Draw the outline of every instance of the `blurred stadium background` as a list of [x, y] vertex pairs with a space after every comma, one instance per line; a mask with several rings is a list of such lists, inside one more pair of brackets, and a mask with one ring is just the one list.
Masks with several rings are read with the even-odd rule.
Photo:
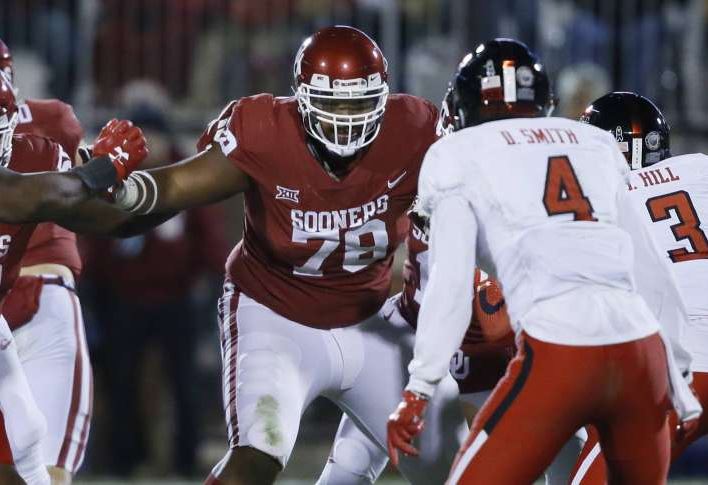
[[[202, 129], [230, 99], [265, 91], [289, 95], [294, 52], [304, 37], [321, 26], [343, 22], [363, 29], [378, 41], [388, 59], [393, 89], [424, 96], [438, 104], [457, 61], [480, 41], [497, 36], [511, 36], [527, 42], [541, 56], [552, 74], [559, 102], [557, 114], [575, 118], [589, 101], [611, 89], [633, 90], [656, 100], [673, 126], [672, 141], [674, 154], [706, 150], [708, 143], [707, 37], [708, 0], [298, 0], [1, 0], [0, 5], [0, 35], [13, 51], [17, 83], [22, 96], [30, 98], [56, 97], [73, 104], [90, 140], [104, 122], [116, 115], [130, 117], [146, 128], [154, 155], [175, 159], [192, 153]], [[86, 271], [81, 290], [95, 374], [95, 407], [87, 458], [78, 483], [100, 483], [104, 477], [115, 477], [115, 483], [178, 483], [178, 478], [197, 481], [224, 453], [225, 438], [220, 399], [220, 361], [214, 310], [225, 253], [239, 237], [242, 213], [240, 199], [195, 216], [193, 221], [148, 237], [168, 240], [181, 230], [188, 251], [158, 251], [150, 238], [134, 238], [118, 243], [85, 239]], [[340, 415], [331, 404], [318, 400], [305, 415], [293, 460], [280, 483], [313, 483], [325, 459]], [[695, 483], [708, 483], [708, 441], [698, 442], [673, 468], [672, 477], [694, 477]], [[139, 307], [128, 310], [114, 303], [126, 285], [140, 295]]]

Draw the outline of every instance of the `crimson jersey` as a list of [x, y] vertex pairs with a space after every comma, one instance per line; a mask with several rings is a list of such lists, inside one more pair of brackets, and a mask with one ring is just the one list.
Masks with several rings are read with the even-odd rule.
[[[514, 338], [500, 285], [477, 268], [475, 274], [472, 318], [460, 348], [454, 356], [450, 366], [453, 377], [457, 380], [461, 393], [471, 393], [492, 389], [504, 373], [508, 362], [514, 353]], [[428, 278], [428, 235], [415, 220], [412, 220], [406, 241], [408, 252], [403, 271], [404, 287], [399, 303], [400, 313], [412, 327], [416, 327], [420, 303]]]
[[436, 109], [431, 103], [409, 95], [390, 95], [379, 135], [346, 177], [338, 181], [329, 176], [310, 151], [295, 99], [262, 94], [230, 103], [218, 118], [211, 123], [198, 143], [201, 151], [214, 141], [235, 165], [249, 175], [253, 182], [245, 194], [245, 226], [243, 239], [234, 249], [227, 262], [227, 276], [247, 295], [288, 319], [316, 328], [332, 328], [352, 325], [374, 314], [389, 294], [393, 253], [405, 236], [408, 224], [405, 213], [416, 193], [418, 175], [424, 154], [435, 139]]
[[[12, 154], [9, 169], [19, 172], [25, 173], [45, 171], [68, 170], [71, 166], [71, 162], [60, 146], [47, 138], [30, 135], [14, 135], [12, 145]], [[36, 224], [8, 224], [0, 223], [0, 301], [3, 300], [14, 283], [19, 273], [22, 258]]]
[[[77, 149], [83, 137], [83, 130], [71, 106], [55, 99], [47, 100], [27, 100], [19, 106], [19, 123], [14, 133], [29, 133], [50, 138], [60, 144], [72, 161], [75, 157]], [[60, 264], [67, 267], [78, 277], [82, 268], [82, 264], [77, 247], [75, 234], [53, 223], [43, 223], [38, 225], [32, 237], [22, 262], [22, 266], [29, 266], [46, 263]]]

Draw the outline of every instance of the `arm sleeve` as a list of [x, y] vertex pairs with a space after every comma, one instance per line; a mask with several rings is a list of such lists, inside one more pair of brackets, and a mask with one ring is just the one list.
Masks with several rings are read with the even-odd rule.
[[631, 194], [621, 189], [619, 196], [618, 224], [630, 234], [634, 249], [634, 274], [637, 290], [661, 325], [663, 332], [669, 340], [674, 358], [681, 372], [686, 374], [690, 369], [691, 357], [682, 344], [683, 330], [687, 324], [687, 312], [673, 273], [654, 242], [643, 222], [642, 215], [638, 213], [631, 200]]
[[406, 389], [429, 396], [433, 394], [437, 384], [449, 371], [449, 362], [456, 349], [460, 346], [470, 321], [472, 310], [472, 297], [474, 276], [477, 223], [475, 216], [467, 200], [458, 194], [452, 194], [438, 199], [432, 210], [430, 249], [430, 278], [422, 302], [417, 328], [414, 357], [409, 366], [410, 380]]

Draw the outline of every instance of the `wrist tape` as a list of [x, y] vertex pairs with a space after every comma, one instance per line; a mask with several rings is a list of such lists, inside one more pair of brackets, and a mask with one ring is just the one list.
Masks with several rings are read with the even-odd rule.
[[157, 202], [158, 196], [158, 190], [156, 182], [152, 175], [144, 171], [137, 171], [130, 174], [121, 187], [116, 190], [114, 195], [115, 199], [115, 204], [122, 209], [127, 211], [144, 215], [152, 212]]
[[113, 164], [108, 156], [102, 156], [91, 160], [87, 163], [71, 170], [71, 172], [77, 175], [88, 189], [93, 193], [99, 193], [105, 191], [116, 184], [117, 173]]

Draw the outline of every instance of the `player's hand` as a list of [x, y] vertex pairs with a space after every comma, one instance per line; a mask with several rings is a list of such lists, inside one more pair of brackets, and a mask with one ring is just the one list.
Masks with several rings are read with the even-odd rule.
[[104, 126], [93, 144], [92, 151], [93, 158], [108, 155], [116, 170], [118, 183], [126, 179], [130, 173], [134, 171], [148, 155], [147, 142], [140, 128], [133, 125], [131, 121], [113, 119]]
[[676, 444], [685, 443], [683, 442], [691, 443], [693, 435], [695, 435], [698, 431], [700, 419], [696, 418], [686, 421], [679, 421], [674, 432], [674, 440]]
[[[696, 418], [685, 421], [680, 421], [677, 416], [676, 420], [675, 429], [673, 434], [675, 443], [678, 444], [685, 442], [691, 442], [694, 434], [698, 433], [699, 424], [701, 415]], [[700, 399], [693, 385], [692, 373], [689, 373], [685, 378], [688, 383], [690, 390], [699, 401], [700, 403]]]
[[398, 453], [399, 449], [405, 456], [418, 456], [419, 452], [412, 444], [413, 439], [422, 432], [424, 426], [424, 422], [423, 418], [428, 401], [428, 397], [409, 391], [404, 391], [402, 400], [395, 411], [389, 417], [387, 427], [387, 442], [388, 454], [393, 464], [398, 467], [399, 460]]

